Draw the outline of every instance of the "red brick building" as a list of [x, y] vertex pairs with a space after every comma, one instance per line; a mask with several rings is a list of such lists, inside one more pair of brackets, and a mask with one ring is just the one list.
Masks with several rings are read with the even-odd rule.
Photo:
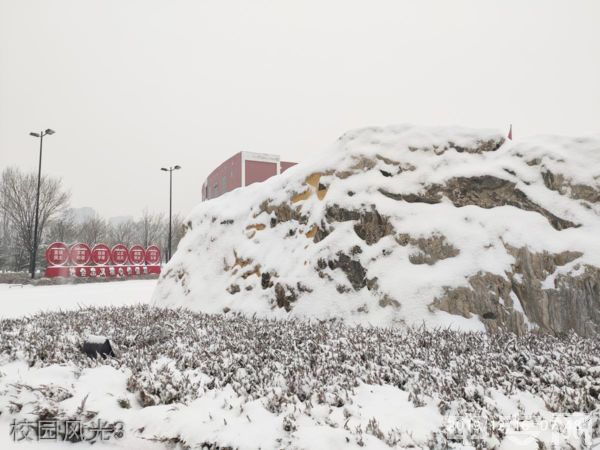
[[214, 198], [239, 187], [247, 186], [253, 183], [261, 182], [275, 175], [282, 173], [297, 163], [291, 162], [281, 161], [279, 156], [270, 154], [249, 152], [239, 152], [231, 157], [216, 168], [207, 178], [202, 187], [202, 201]]

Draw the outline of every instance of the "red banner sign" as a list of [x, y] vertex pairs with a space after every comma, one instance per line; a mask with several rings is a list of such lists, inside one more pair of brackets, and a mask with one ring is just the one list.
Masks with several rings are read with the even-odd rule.
[[161, 259], [160, 249], [156, 246], [152, 245], [154, 246], [149, 246], [146, 250], [145, 255], [146, 253], [145, 260], [146, 264], [151, 265], [157, 265], [160, 263]]
[[112, 263], [116, 265], [125, 264], [128, 260], [128, 250], [126, 246], [122, 244], [118, 244], [113, 247], [111, 251], [111, 255]]
[[140, 245], [135, 245], [128, 249], [124, 244], [117, 244], [111, 249], [105, 244], [96, 244], [91, 251], [87, 244], [81, 243], [76, 243], [69, 248], [65, 243], [55, 242], [48, 247], [45, 254], [48, 265], [46, 272], [46, 277], [124, 277], [151, 274], [160, 274], [161, 269], [160, 264], [161, 260], [160, 249], [153, 244], [146, 249]]
[[50, 265], [57, 266], [61, 266], [67, 263], [69, 259], [69, 250], [67, 245], [61, 242], [53, 242], [47, 249], [45, 255], [47, 260]]
[[54, 266], [46, 268], [45, 277], [76, 277], [80, 278], [91, 277], [125, 277], [150, 274], [160, 274], [160, 266], [131, 266]]
[[105, 265], [110, 262], [111, 254], [110, 248], [104, 244], [96, 244], [93, 248], [91, 252], [91, 261], [96, 265]]
[[145, 249], [140, 245], [133, 245], [129, 250], [129, 260], [132, 264], [137, 265], [144, 264], [145, 260]]
[[87, 264], [90, 260], [91, 255], [91, 251], [89, 246], [83, 243], [77, 243], [72, 246], [69, 253], [71, 262], [75, 265], [83, 265]]

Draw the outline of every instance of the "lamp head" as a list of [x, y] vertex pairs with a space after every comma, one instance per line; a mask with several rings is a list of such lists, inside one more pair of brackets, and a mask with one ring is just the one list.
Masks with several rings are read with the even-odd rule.
[[40, 134], [39, 133], [31, 132], [29, 134], [34, 137], [40, 137]]
[[45, 132], [46, 135], [51, 135], [55, 133], [55, 131], [51, 129], [46, 129]]
[[168, 169], [163, 167], [164, 168], [159, 169], [162, 171], [168, 171]]
[[181, 166], [177, 165], [175, 165], [173, 169], [176, 170], [182, 169], [181, 168]]

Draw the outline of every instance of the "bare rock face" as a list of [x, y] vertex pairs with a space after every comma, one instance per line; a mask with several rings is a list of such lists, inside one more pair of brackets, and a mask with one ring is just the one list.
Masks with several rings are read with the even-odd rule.
[[[491, 330], [502, 328], [522, 334], [529, 330], [525, 325], [524, 319], [536, 325], [540, 330], [555, 333], [563, 333], [572, 330], [584, 336], [595, 336], [600, 330], [600, 269], [592, 266], [576, 266], [577, 275], [556, 274], [558, 269], [580, 257], [581, 253], [568, 251], [559, 254], [533, 253], [526, 248], [509, 248], [509, 252], [516, 258], [513, 270], [504, 277], [488, 273], [478, 273], [469, 279], [470, 286], [447, 290], [444, 296], [435, 299], [431, 306], [451, 313], [469, 317], [473, 314], [481, 316], [487, 328]], [[552, 286], [545, 286], [545, 280], [556, 273]], [[515, 308], [515, 300], [519, 301], [523, 308]]]
[[413, 264], [424, 264], [433, 265], [438, 261], [457, 256], [460, 252], [451, 244], [447, 242], [445, 236], [441, 235], [434, 235], [427, 238], [413, 238], [407, 234], [399, 234], [396, 238], [396, 242], [404, 247], [409, 244], [416, 246], [420, 252], [409, 255], [409, 261]]
[[372, 210], [366, 211], [357, 210], [352, 211], [341, 208], [337, 205], [333, 205], [327, 209], [326, 217], [329, 222], [338, 222], [351, 221], [355, 223], [354, 230], [358, 237], [359, 237], [369, 245], [376, 243], [383, 237], [392, 234], [394, 230], [388, 219], [380, 214], [373, 205]]
[[498, 150], [506, 140], [502, 137], [495, 137], [497, 138], [485, 139], [478, 139], [466, 145], [457, 143], [451, 140], [446, 143], [421, 146], [422, 147], [409, 146], [410, 151], [432, 151], [439, 156], [449, 150], [453, 150], [459, 153], [467, 152], [466, 153], [480, 154], [484, 152], [492, 152]]
[[[538, 322], [547, 325], [548, 329], [555, 331], [563, 331], [574, 330], [578, 333], [587, 336], [597, 335], [600, 331], [600, 269], [593, 266], [584, 266], [584, 273], [576, 277], [561, 275], [557, 276], [556, 288], [544, 291], [547, 297], [547, 315], [542, 322], [541, 318]], [[537, 319], [533, 312], [532, 316], [537, 323]], [[544, 307], [546, 302], [542, 300]], [[525, 306], [528, 303], [524, 301]]]
[[571, 329], [582, 335], [590, 336], [600, 331], [600, 268], [586, 265], [575, 266], [575, 274], [557, 274], [550, 286], [544, 286], [544, 280], [559, 268], [578, 258], [582, 254], [575, 252], [565, 252], [553, 255], [545, 253], [540, 254], [532, 253], [526, 248], [511, 251], [516, 256], [515, 273], [522, 277], [512, 277], [513, 290], [521, 302], [526, 315], [543, 329], [555, 332], [565, 332]]
[[581, 184], [573, 184], [560, 173], [554, 174], [548, 170], [542, 172], [544, 183], [547, 188], [558, 192], [562, 195], [566, 195], [577, 200], [584, 200], [591, 203], [596, 203], [600, 202], [600, 190], [593, 187]]
[[328, 262], [328, 266], [331, 270], [340, 269], [345, 273], [348, 280], [354, 290], [359, 290], [367, 286], [367, 282], [366, 271], [360, 262], [360, 261], [340, 252], [336, 260], [330, 261]]
[[520, 335], [532, 331], [562, 333], [572, 330], [587, 337], [600, 333], [600, 138], [543, 138], [520, 142], [506, 142], [500, 132], [474, 130], [401, 126], [358, 130], [342, 136], [330, 155], [316, 162], [299, 164], [279, 177], [232, 192], [200, 205], [186, 221], [187, 233], [159, 281], [154, 297], [156, 304], [182, 306], [207, 312], [235, 312], [282, 318], [300, 316], [390, 326], [426, 324], [488, 330], [507, 329]]
[[522, 335], [529, 329], [526, 325], [524, 315], [515, 308], [514, 302], [510, 295], [511, 291], [511, 283], [501, 276], [489, 273], [479, 273], [469, 278], [469, 286], [446, 290], [444, 296], [435, 299], [431, 306], [438, 309], [454, 314], [458, 314], [469, 319], [474, 314], [480, 316], [488, 330], [493, 331], [500, 328], [509, 330]]
[[523, 192], [516, 188], [515, 183], [502, 179], [490, 176], [477, 176], [468, 178], [464, 177], [453, 178], [447, 181], [445, 185], [432, 185], [422, 194], [394, 194], [383, 190], [379, 191], [387, 197], [408, 202], [418, 202], [430, 204], [440, 203], [444, 197], [450, 199], [455, 206], [459, 207], [473, 205], [488, 209], [503, 206], [513, 206], [528, 211], [534, 211], [546, 217], [552, 226], [558, 230], [578, 226], [567, 220], [558, 217], [530, 200]]

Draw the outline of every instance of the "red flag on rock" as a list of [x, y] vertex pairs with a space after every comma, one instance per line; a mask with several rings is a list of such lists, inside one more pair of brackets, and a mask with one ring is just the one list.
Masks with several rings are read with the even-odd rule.
[[510, 128], [508, 134], [508, 136], [507, 136], [509, 140], [512, 140], [513, 139], [512, 132], [512, 124], [510, 124]]

